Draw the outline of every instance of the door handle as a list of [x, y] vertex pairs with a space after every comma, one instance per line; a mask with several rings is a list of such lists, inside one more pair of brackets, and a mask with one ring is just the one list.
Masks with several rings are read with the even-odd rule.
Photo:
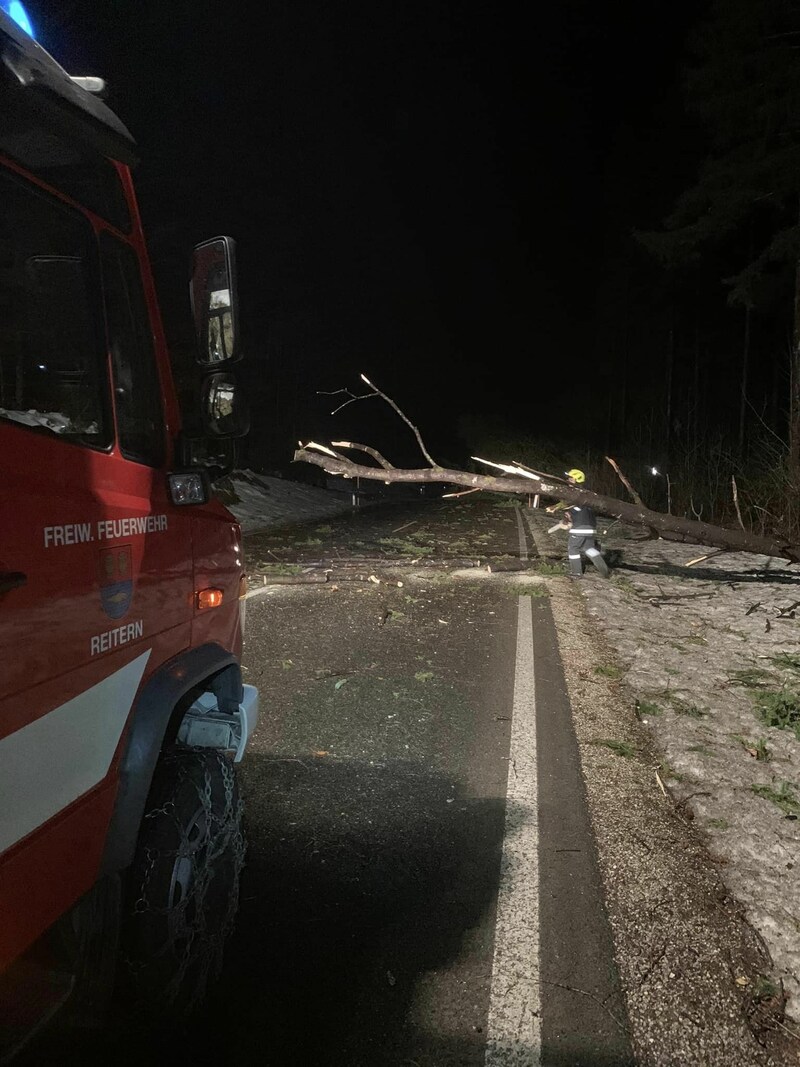
[[0, 571], [0, 595], [17, 588], [24, 586], [27, 582], [27, 575], [21, 572], [12, 572]]

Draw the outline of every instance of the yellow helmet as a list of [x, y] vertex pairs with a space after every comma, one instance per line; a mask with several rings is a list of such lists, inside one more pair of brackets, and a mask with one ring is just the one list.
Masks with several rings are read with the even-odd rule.
[[586, 477], [584, 472], [576, 467], [566, 472], [567, 477], [579, 484], [585, 482]]

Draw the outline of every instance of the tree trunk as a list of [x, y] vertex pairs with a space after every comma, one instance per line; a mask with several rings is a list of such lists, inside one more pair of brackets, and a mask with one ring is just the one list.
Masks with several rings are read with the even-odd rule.
[[694, 468], [699, 450], [699, 436], [701, 399], [700, 386], [700, 332], [699, 325], [695, 321], [692, 386], [692, 404], [690, 422], [690, 435], [692, 462], [691, 476], [693, 485]]
[[750, 357], [751, 319], [751, 308], [747, 304], [745, 312], [743, 346], [740, 385], [739, 419], [738, 430], [738, 450], [740, 458], [745, 458], [745, 442], [746, 414], [748, 391], [748, 376]]
[[[544, 475], [517, 476], [513, 474], [500, 477], [478, 474], [435, 466], [418, 469], [397, 469], [380, 457], [381, 467], [367, 466], [355, 463], [328, 449], [320, 451], [320, 446], [310, 443], [294, 452], [294, 460], [308, 462], [336, 475], [352, 478], [357, 477], [389, 483], [436, 483], [465, 486], [468, 490], [527, 495], [534, 491], [542, 496], [591, 507], [598, 513], [657, 530], [665, 539], [781, 558], [794, 562], [800, 561], [800, 546], [779, 537], [762, 537], [743, 530], [721, 528], [705, 523], [656, 512], [634, 503], [629, 503], [557, 482]], [[338, 446], [366, 451], [366, 446], [340, 442]]]
[[795, 490], [800, 486], [800, 259], [796, 265], [793, 333], [793, 340], [790, 364], [789, 427], [789, 447], [788, 464], [790, 477]]
[[665, 467], [666, 471], [670, 472], [674, 451], [673, 384], [675, 357], [675, 310], [673, 301], [670, 314], [670, 324], [667, 355], [667, 369], [665, 391], [666, 448]]

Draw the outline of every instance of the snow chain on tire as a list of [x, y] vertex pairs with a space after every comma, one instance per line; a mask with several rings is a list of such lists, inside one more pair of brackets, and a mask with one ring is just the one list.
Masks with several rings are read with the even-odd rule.
[[157, 1012], [190, 1012], [204, 997], [208, 984], [219, 975], [225, 944], [233, 928], [238, 905], [239, 881], [246, 851], [241, 825], [242, 807], [232, 763], [216, 750], [175, 749], [163, 754], [155, 775], [129, 885], [128, 911], [123, 932], [123, 956], [139, 1003]]

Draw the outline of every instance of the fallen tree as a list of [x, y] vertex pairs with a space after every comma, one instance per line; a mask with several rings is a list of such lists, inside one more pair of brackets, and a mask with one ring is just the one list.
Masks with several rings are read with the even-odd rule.
[[[642, 526], [667, 540], [708, 546], [723, 551], [752, 553], [785, 559], [793, 563], [800, 561], [800, 546], [776, 535], [767, 537], [751, 533], [745, 529], [731, 529], [651, 510], [645, 507], [614, 461], [608, 459], [635, 500], [631, 503], [572, 486], [554, 476], [535, 471], [518, 462], [504, 463], [472, 457], [475, 461], [502, 471], [502, 476], [483, 474], [442, 467], [430, 456], [418, 430], [394, 402], [362, 375], [362, 379], [371, 389], [370, 393], [358, 397], [342, 389], [350, 398], [336, 410], [355, 400], [378, 397], [386, 401], [412, 429], [428, 466], [414, 469], [397, 468], [372, 446], [350, 441], [335, 441], [330, 446], [311, 441], [301, 445], [294, 453], [294, 460], [313, 464], [334, 475], [393, 483], [433, 483], [465, 487], [463, 493], [448, 494], [458, 496], [481, 491], [506, 494], [532, 494], [593, 508], [596, 513]], [[342, 454], [341, 449], [361, 452], [371, 457], [378, 466], [355, 462]]]

